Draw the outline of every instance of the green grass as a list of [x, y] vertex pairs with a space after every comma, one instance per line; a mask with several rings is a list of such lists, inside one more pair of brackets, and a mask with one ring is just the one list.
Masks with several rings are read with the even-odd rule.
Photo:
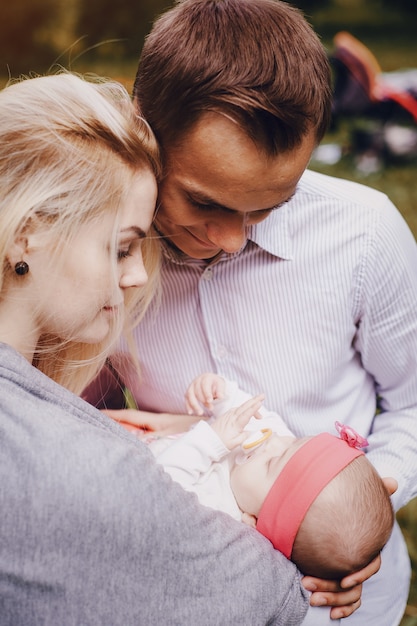
[[412, 578], [408, 603], [406, 611], [400, 626], [417, 626], [417, 527], [417, 499], [415, 499], [397, 513], [397, 517], [406, 540], [412, 564]]
[[387, 194], [403, 215], [414, 235], [417, 239], [417, 186], [416, 182], [417, 158], [409, 162], [402, 162], [392, 163], [383, 167], [377, 172], [366, 175], [358, 170], [355, 165], [355, 158], [351, 146], [351, 127], [350, 123], [344, 123], [337, 132], [328, 133], [323, 140], [322, 144], [337, 144], [341, 146], [344, 154], [339, 162], [334, 165], [325, 165], [312, 161], [311, 168], [326, 174], [359, 182], [380, 190]]

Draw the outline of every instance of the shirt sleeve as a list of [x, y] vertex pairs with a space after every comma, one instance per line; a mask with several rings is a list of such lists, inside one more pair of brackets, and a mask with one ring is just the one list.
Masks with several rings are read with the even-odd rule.
[[156, 456], [158, 463], [162, 465], [167, 473], [177, 482], [181, 484], [184, 489], [191, 490], [198, 481], [201, 475], [207, 472], [212, 464], [220, 461], [227, 456], [230, 452], [207, 422], [202, 420], [195, 425], [195, 426], [175, 440], [166, 448]]
[[397, 479], [399, 487], [392, 499], [396, 510], [417, 495], [417, 268], [417, 247], [413, 236], [401, 216], [389, 202], [388, 211], [384, 212], [379, 222], [375, 239], [369, 242], [367, 258], [361, 269], [360, 288], [357, 304], [357, 320], [358, 330], [355, 347], [360, 354], [364, 368], [373, 377], [378, 398], [378, 412], [374, 419], [369, 441], [368, 455], [382, 477], [391, 476]]

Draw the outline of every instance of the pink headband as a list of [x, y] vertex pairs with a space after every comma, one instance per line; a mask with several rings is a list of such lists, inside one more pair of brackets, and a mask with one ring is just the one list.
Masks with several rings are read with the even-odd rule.
[[349, 438], [350, 432], [356, 434], [354, 430], [335, 423], [343, 439], [324, 433], [317, 435], [309, 440], [297, 450], [289, 460], [274, 483], [265, 500], [260, 511], [256, 528], [273, 543], [274, 548], [282, 552], [286, 557], [290, 558], [294, 542], [300, 526], [309, 508], [318, 495], [333, 478], [354, 459], [364, 453], [356, 448], [367, 445], [367, 441], [359, 436], [353, 441]]

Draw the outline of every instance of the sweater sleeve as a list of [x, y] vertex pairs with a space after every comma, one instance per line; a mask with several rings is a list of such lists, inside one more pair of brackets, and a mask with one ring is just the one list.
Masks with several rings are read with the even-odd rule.
[[[308, 600], [300, 582], [300, 575], [295, 566], [278, 552], [273, 550], [271, 544], [254, 529], [199, 504], [195, 495], [186, 492], [165, 474], [163, 478], [155, 472], [155, 468], [148, 466], [146, 473], [150, 479], [147, 505], [141, 509], [142, 523], [146, 529], [143, 541], [151, 543], [163, 560], [154, 572], [164, 573], [162, 577], [166, 582], [166, 589], [163, 595], [166, 615], [171, 611], [172, 606], [181, 607], [176, 620], [169, 623], [206, 625], [219, 624], [230, 626], [277, 625], [294, 626], [301, 623], [308, 607]], [[167, 623], [152, 618], [149, 623]]]
[[49, 626], [130, 624], [255, 626], [299, 626], [308, 608], [308, 597], [302, 587], [298, 570], [255, 530], [233, 520], [229, 516], [200, 505], [195, 494], [186, 492], [158, 465], [147, 447], [104, 415], [51, 382], [48, 386], [40, 372], [35, 372], [32, 384], [27, 371], [31, 366], [24, 361], [9, 383], [2, 377], [3, 398], [1, 416], [2, 454], [0, 460], [0, 491], [1, 509], [0, 542], [2, 546], [0, 610], [3, 626], [25, 626], [36, 622]]

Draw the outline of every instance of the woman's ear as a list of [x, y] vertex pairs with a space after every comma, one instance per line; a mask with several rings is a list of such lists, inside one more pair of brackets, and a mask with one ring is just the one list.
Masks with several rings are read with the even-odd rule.
[[48, 230], [44, 227], [42, 228], [38, 219], [32, 216], [26, 220], [24, 225], [15, 236], [14, 241], [7, 252], [6, 257], [11, 266], [14, 268], [16, 264], [22, 261], [26, 261], [30, 264], [30, 260], [26, 257], [32, 253], [45, 245], [45, 239], [48, 235]]
[[254, 515], [244, 512], [242, 512], [242, 514], [241, 521], [246, 524], [254, 528], [256, 528], [257, 519]]
[[12, 268], [14, 268], [16, 264], [24, 260], [25, 255], [27, 255], [28, 249], [28, 241], [27, 236], [22, 234], [17, 236], [12, 244], [9, 248], [6, 257]]

